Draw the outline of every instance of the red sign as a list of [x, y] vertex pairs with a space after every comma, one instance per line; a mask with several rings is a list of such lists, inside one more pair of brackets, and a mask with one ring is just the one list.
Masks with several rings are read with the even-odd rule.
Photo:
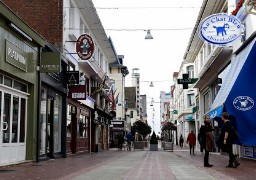
[[86, 85], [71, 85], [73, 86], [69, 86], [69, 89], [68, 98], [71, 98], [73, 100], [86, 100]]
[[82, 60], [86, 60], [90, 59], [93, 54], [94, 50], [94, 44], [92, 39], [88, 34], [85, 34], [81, 35], [78, 39], [76, 43], [76, 51], [78, 55]]

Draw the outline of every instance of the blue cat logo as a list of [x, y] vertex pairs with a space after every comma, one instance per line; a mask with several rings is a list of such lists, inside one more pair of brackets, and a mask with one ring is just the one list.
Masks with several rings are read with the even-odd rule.
[[246, 111], [252, 109], [253, 105], [254, 107], [254, 103], [253, 99], [248, 96], [239, 96], [235, 98], [233, 102], [233, 106], [237, 109], [242, 111]]

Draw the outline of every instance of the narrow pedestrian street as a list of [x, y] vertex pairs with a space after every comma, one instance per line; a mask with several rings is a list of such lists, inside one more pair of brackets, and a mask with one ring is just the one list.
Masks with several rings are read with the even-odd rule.
[[247, 159], [240, 159], [241, 165], [237, 168], [226, 168], [228, 160], [227, 156], [214, 153], [210, 153], [210, 161], [214, 166], [211, 168], [207, 168], [203, 167], [203, 154], [197, 151], [194, 155], [190, 155], [189, 151], [186, 147], [182, 149], [177, 146], [174, 146], [174, 152], [165, 151], [160, 148], [159, 151], [138, 150], [126, 151], [128, 150], [118, 151], [114, 148], [107, 151], [91, 154], [82, 154], [74, 156], [69, 156], [68, 158], [45, 161], [38, 163], [27, 163], [0, 168], [0, 180], [19, 179], [19, 180], [36, 179], [52, 179], [67, 180], [71, 179], [82, 180], [126, 180], [130, 179], [139, 180], [158, 180], [177, 179], [184, 180], [188, 179], [193, 180], [204, 180], [219, 179], [228, 180], [234, 179], [243, 180], [255, 179], [256, 171], [256, 165], [255, 161]]

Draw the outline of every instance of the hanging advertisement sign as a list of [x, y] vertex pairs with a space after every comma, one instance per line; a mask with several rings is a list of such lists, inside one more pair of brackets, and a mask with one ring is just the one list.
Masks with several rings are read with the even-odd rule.
[[90, 59], [93, 54], [94, 50], [94, 44], [92, 38], [87, 34], [82, 34], [78, 39], [76, 43], [76, 51], [78, 55], [81, 59], [82, 60], [86, 60]]
[[86, 85], [71, 85], [73, 86], [69, 86], [69, 89], [68, 98], [71, 98], [73, 100], [86, 100]]
[[79, 84], [79, 80], [80, 72], [78, 71], [66, 71], [65, 74], [67, 84]]
[[239, 19], [232, 15], [229, 15], [225, 13], [217, 13], [219, 14], [214, 14], [204, 19], [200, 24], [198, 28], [198, 34], [199, 36], [202, 40], [212, 44], [218, 45], [222, 45], [222, 46], [232, 42], [238, 38], [241, 34], [241, 23]]

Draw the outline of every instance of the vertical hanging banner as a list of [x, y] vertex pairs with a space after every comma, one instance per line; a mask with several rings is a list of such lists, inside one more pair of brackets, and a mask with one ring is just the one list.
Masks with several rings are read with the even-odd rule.
[[78, 39], [76, 43], [76, 51], [78, 55], [82, 60], [86, 60], [90, 59], [93, 54], [94, 50], [94, 44], [92, 38], [87, 34], [82, 34]]
[[202, 20], [198, 28], [198, 34], [199, 36], [202, 40], [212, 44], [224, 46], [236, 40], [241, 34], [241, 29], [242, 29], [241, 25], [241, 21], [236, 17], [232, 15], [229, 15], [225, 13], [217, 13], [219, 14], [214, 14]]

